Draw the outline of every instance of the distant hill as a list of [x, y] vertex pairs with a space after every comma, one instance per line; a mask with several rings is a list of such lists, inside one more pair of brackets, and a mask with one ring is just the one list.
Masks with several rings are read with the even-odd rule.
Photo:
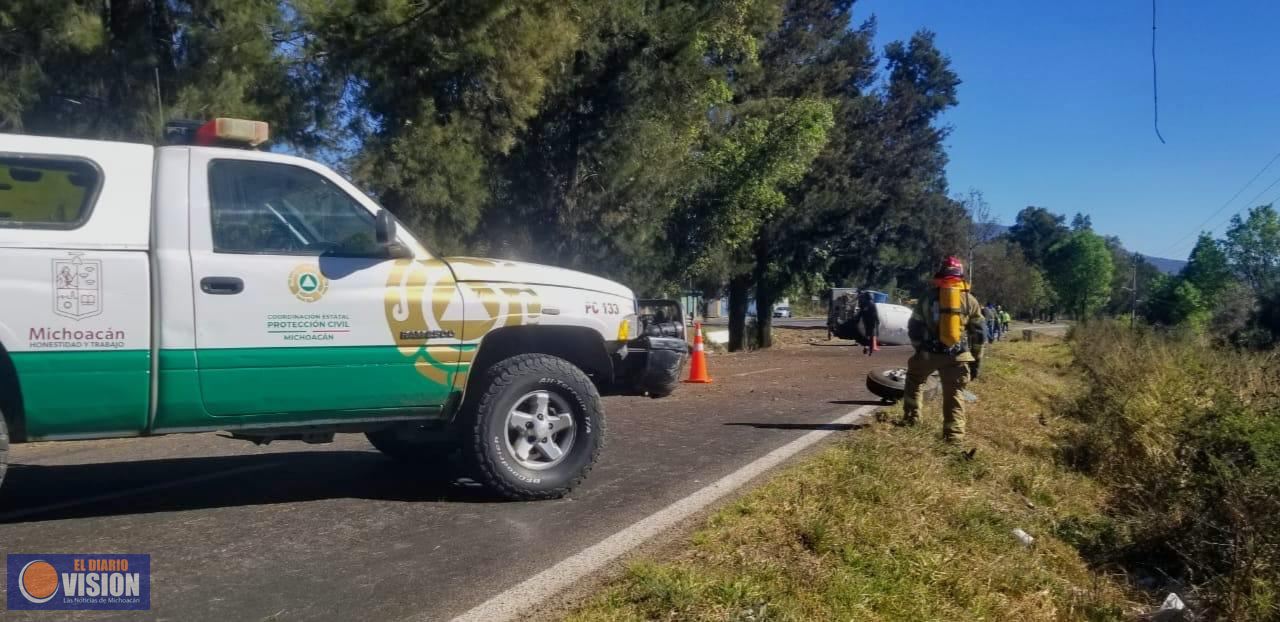
[[1178, 274], [1187, 263], [1185, 260], [1180, 260], [1156, 257], [1150, 257], [1144, 256], [1145, 260], [1153, 265], [1164, 274]]

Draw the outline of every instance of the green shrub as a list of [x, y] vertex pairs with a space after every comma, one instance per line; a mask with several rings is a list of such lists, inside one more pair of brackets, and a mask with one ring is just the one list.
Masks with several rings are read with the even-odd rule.
[[1195, 335], [1130, 329], [1122, 324], [1099, 322], [1075, 330], [1071, 341], [1076, 363], [1086, 382], [1081, 395], [1064, 406], [1066, 414], [1083, 422], [1064, 443], [1065, 459], [1073, 466], [1096, 476], [1111, 490], [1109, 510], [1124, 537], [1109, 542], [1102, 557], [1147, 566], [1147, 572], [1165, 573], [1193, 586], [1210, 612], [1231, 620], [1280, 620], [1280, 466], [1280, 360], [1274, 355], [1213, 348]]

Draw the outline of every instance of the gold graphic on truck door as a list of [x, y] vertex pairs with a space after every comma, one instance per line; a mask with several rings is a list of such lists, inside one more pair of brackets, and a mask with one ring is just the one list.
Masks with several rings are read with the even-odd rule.
[[[460, 379], [448, 377], [458, 364], [471, 364], [479, 340], [491, 330], [505, 326], [518, 326], [533, 322], [541, 314], [541, 302], [536, 292], [529, 287], [483, 283], [457, 283], [445, 261], [433, 260], [399, 260], [394, 263], [386, 283], [385, 314], [392, 339], [401, 353], [412, 359], [418, 372], [433, 382], [449, 384]], [[467, 299], [480, 301], [479, 308], [472, 306], [469, 314], [465, 308], [464, 293]], [[438, 346], [440, 340], [449, 342]]]

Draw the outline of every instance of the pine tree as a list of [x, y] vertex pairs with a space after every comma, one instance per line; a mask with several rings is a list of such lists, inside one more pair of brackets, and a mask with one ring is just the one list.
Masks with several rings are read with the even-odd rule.
[[572, 57], [580, 36], [575, 5], [555, 0], [441, 0], [433, 3], [414, 0], [300, 0], [298, 9], [307, 32], [306, 55], [327, 82], [342, 85], [343, 98], [329, 106], [348, 107], [341, 132], [360, 143], [352, 164], [353, 177], [421, 235], [435, 252], [461, 251], [501, 186], [493, 161], [512, 150], [546, 96], [552, 70]]
[[1070, 233], [1063, 216], [1054, 214], [1044, 207], [1029, 206], [1019, 211], [1015, 218], [1015, 222], [1008, 232], [1010, 238], [1019, 244], [1027, 258], [1034, 265], [1045, 267], [1051, 250], [1064, 241]]
[[[825, 100], [832, 105], [833, 122], [825, 137], [825, 145], [800, 182], [784, 187], [784, 204], [754, 233], [749, 258], [738, 266], [735, 285], [730, 291], [730, 308], [745, 308], [745, 301], [735, 303], [734, 297], [745, 297], [753, 286], [757, 308], [756, 341], [762, 348], [771, 345], [772, 304], [794, 283], [812, 273], [822, 273], [828, 268], [830, 254], [814, 251], [830, 246], [840, 229], [832, 224], [843, 219], [852, 194], [843, 191], [849, 184], [850, 127], [861, 111], [873, 107], [873, 97], [866, 94], [873, 79], [876, 60], [871, 44], [875, 22], [868, 22], [857, 28], [851, 28], [852, 0], [794, 0], [786, 2], [777, 28], [765, 35], [759, 64], [743, 74], [734, 99], [739, 110], [768, 110], [798, 99]], [[732, 329], [735, 318], [731, 317], [731, 338], [736, 335]]]
[[164, 119], [183, 118], [204, 119], [220, 116], [243, 116], [270, 121], [277, 137], [304, 145], [313, 144], [308, 131], [316, 122], [307, 101], [297, 95], [303, 86], [290, 58], [280, 50], [280, 42], [292, 28], [280, 3], [269, 0], [121, 0], [48, 2], [44, 0], [10, 0], [0, 7], [0, 75], [6, 86], [0, 97], [0, 130], [74, 137], [160, 142]]
[[683, 272], [667, 236], [667, 224], [679, 203], [699, 185], [702, 170], [695, 161], [710, 134], [715, 114], [730, 100], [730, 73], [754, 62], [756, 32], [768, 28], [770, 3], [762, 1], [659, 3], [630, 0], [583, 6], [583, 38], [573, 60], [556, 73], [546, 102], [519, 146], [501, 161], [505, 187], [486, 219], [486, 231], [497, 252], [600, 272], [650, 290], [665, 288]]
[[884, 49], [888, 77], [883, 98], [854, 106], [853, 126], [847, 131], [849, 150], [834, 160], [847, 171], [833, 173], [839, 178], [854, 178], [830, 199], [844, 202], [849, 207], [833, 212], [845, 218], [834, 220], [844, 232], [836, 243], [837, 253], [832, 271], [859, 286], [875, 283], [915, 283], [945, 255], [961, 253], [970, 226], [962, 204], [947, 197], [945, 139], [950, 129], [937, 123], [941, 113], [958, 103], [956, 90], [960, 81], [950, 67], [950, 60], [935, 46], [933, 33], [921, 31], [906, 42], [892, 42]]

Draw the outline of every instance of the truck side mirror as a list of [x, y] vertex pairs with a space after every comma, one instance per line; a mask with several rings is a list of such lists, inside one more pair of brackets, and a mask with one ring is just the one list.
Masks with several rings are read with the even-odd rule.
[[385, 257], [393, 259], [409, 258], [413, 256], [410, 250], [398, 242], [396, 237], [397, 221], [391, 213], [384, 208], [377, 213], [375, 223], [375, 238], [378, 245], [384, 252]]
[[376, 242], [382, 246], [388, 246], [392, 244], [396, 241], [396, 222], [394, 218], [388, 210], [383, 209], [378, 212], [376, 219]]

